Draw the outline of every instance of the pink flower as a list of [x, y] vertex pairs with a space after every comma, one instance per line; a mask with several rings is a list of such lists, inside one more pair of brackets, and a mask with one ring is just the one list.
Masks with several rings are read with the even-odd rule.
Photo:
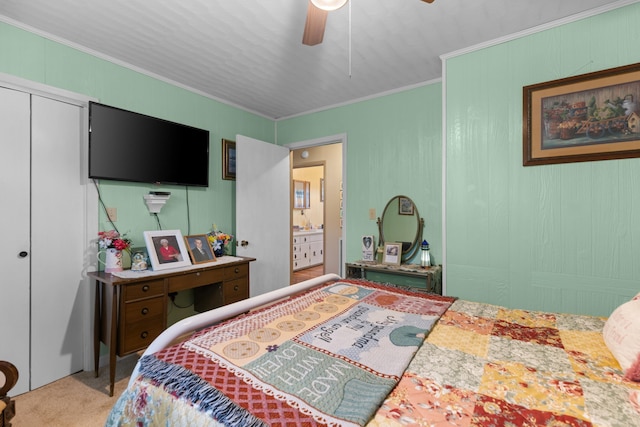
[[125, 237], [120, 235], [116, 230], [110, 230], [108, 231], [102, 231], [98, 232], [98, 244], [101, 249], [114, 248], [118, 250], [127, 250], [130, 246], [131, 240]]

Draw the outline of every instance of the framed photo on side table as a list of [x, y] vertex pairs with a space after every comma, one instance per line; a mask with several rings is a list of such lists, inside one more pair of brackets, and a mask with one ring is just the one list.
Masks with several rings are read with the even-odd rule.
[[197, 264], [211, 262], [215, 262], [217, 259], [206, 235], [202, 234], [203, 235], [193, 235], [185, 236], [186, 245], [189, 252], [192, 263]]
[[185, 243], [180, 230], [159, 230], [157, 231], [146, 231], [143, 233], [150, 261], [154, 270], [163, 270], [192, 265]]
[[402, 243], [388, 242], [384, 244], [384, 249], [382, 263], [390, 265], [401, 265]]
[[236, 142], [225, 139], [222, 139], [222, 149], [223, 167], [223, 171], [222, 178], [225, 180], [236, 180]]

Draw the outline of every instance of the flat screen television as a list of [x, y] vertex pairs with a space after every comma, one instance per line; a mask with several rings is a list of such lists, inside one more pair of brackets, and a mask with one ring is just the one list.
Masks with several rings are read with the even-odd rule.
[[209, 174], [209, 131], [137, 113], [98, 103], [91, 102], [89, 106], [89, 178], [122, 181], [207, 187]]

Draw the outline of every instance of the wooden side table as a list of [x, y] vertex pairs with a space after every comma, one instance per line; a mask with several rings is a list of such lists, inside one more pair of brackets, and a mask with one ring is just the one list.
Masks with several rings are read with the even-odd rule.
[[358, 278], [385, 283], [391, 283], [399, 285], [413, 287], [426, 290], [433, 293], [442, 295], [442, 266], [438, 265], [424, 268], [417, 264], [402, 264], [397, 266], [382, 264], [370, 261], [357, 261], [346, 264], [346, 278]]

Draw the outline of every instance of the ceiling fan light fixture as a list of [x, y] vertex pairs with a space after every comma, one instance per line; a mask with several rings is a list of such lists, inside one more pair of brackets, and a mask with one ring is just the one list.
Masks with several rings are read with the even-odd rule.
[[311, 3], [316, 7], [322, 10], [328, 11], [332, 11], [336, 10], [340, 8], [346, 4], [348, 0], [311, 0]]

